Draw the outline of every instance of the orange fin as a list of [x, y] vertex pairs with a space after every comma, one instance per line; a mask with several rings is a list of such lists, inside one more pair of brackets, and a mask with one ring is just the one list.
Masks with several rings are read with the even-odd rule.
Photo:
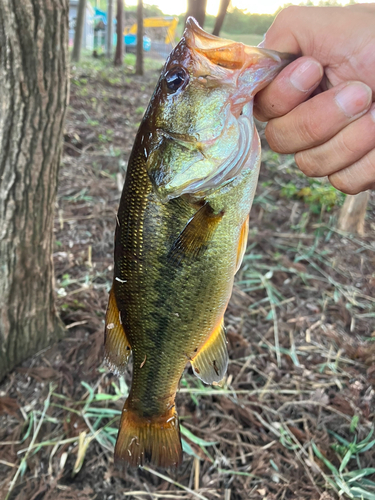
[[206, 384], [211, 384], [222, 380], [226, 372], [228, 364], [228, 355], [226, 343], [226, 337], [223, 318], [214, 330], [206, 342], [191, 362], [194, 374]]
[[115, 460], [126, 463], [132, 466], [140, 466], [149, 463], [156, 467], [163, 467], [178, 466], [182, 460], [182, 449], [179, 426], [178, 417], [174, 407], [162, 416], [146, 417], [139, 416], [135, 411], [129, 408], [126, 401], [122, 415], [115, 450]]
[[185, 258], [190, 259], [199, 257], [207, 248], [208, 243], [216, 229], [224, 214], [223, 212], [215, 214], [209, 203], [205, 203], [188, 222], [170, 249], [168, 256], [169, 261], [177, 265], [181, 263]]
[[249, 230], [249, 214], [247, 218], [241, 228], [240, 235], [237, 252], [236, 268], [235, 273], [237, 273], [242, 263], [243, 258], [246, 250]]
[[109, 300], [106, 314], [105, 327], [105, 359], [110, 368], [114, 373], [119, 374], [123, 373], [131, 353], [131, 347], [121, 323], [120, 313], [118, 309], [113, 289], [113, 286], [109, 295]]

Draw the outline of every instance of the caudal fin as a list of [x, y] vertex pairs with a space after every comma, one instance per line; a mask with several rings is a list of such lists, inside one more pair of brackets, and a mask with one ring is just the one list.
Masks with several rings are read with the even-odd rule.
[[161, 416], [151, 417], [143, 417], [138, 415], [134, 410], [127, 408], [127, 403], [126, 401], [123, 411], [115, 449], [115, 460], [127, 463], [132, 466], [141, 466], [147, 463], [157, 466], [163, 467], [178, 466], [182, 460], [182, 450], [178, 418], [176, 411], [173, 408], [165, 414]]

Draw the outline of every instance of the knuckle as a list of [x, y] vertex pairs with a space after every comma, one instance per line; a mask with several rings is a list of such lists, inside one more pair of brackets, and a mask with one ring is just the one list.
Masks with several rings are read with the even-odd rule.
[[272, 150], [278, 153], [287, 153], [289, 148], [286, 148], [285, 142], [282, 131], [274, 124], [275, 120], [268, 121], [265, 131], [265, 135], [268, 143]]
[[300, 10], [300, 6], [291, 5], [284, 8], [282, 9], [278, 15], [279, 20], [294, 18], [297, 14], [297, 17]]
[[356, 184], [352, 181], [349, 181], [347, 169], [343, 170], [330, 176], [329, 175], [329, 180], [333, 187], [346, 194], [351, 195], [355, 195], [361, 192], [361, 187]]
[[325, 134], [324, 125], [322, 121], [317, 119], [315, 115], [314, 110], [313, 112], [302, 114], [296, 125], [296, 132], [298, 135], [301, 142], [305, 145], [311, 146], [319, 144], [323, 139]]
[[304, 151], [296, 153], [295, 158], [295, 162], [300, 170], [309, 177], [318, 177], [322, 175], [321, 170], [322, 165], [313, 157], [309, 151]]
[[343, 134], [338, 134], [333, 142], [333, 146], [336, 154], [342, 156], [340, 157], [344, 157], [351, 158], [356, 157], [360, 154], [362, 150], [361, 146], [363, 146], [358, 142], [354, 142], [351, 140], [351, 136], [347, 136]]

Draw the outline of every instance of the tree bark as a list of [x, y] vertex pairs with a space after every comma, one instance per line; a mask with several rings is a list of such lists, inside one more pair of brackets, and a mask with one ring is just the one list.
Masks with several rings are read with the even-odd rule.
[[86, 0], [79, 0], [78, 10], [77, 14], [76, 25], [75, 29], [74, 42], [72, 54], [72, 60], [77, 62], [80, 60], [82, 41], [86, 7]]
[[144, 31], [143, 26], [143, 0], [138, 0], [137, 9], [137, 34], [136, 57], [136, 75], [143, 75], [143, 35]]
[[230, 0], [220, 0], [220, 4], [218, 13], [215, 22], [214, 30], [213, 30], [212, 34], [216, 36], [219, 36], [220, 31], [222, 27], [228, 7], [230, 3]]
[[61, 153], [61, 139], [68, 92], [68, 0], [0, 0], [0, 220], [0, 379], [17, 364], [49, 344], [63, 334], [64, 328], [57, 315], [54, 304], [54, 276], [52, 263], [54, 206], [56, 195], [58, 170]]
[[114, 63], [115, 66], [120, 66], [123, 64], [124, 52], [124, 37], [123, 33], [124, 29], [124, 7], [123, 0], [117, 0], [117, 42]]
[[113, 23], [113, 0], [108, 0], [107, 21], [107, 58], [111, 58], [112, 54]]
[[203, 28], [205, 19], [207, 0], [188, 0], [188, 8], [186, 18], [190, 16], [194, 17], [200, 26]]
[[364, 235], [364, 225], [369, 196], [369, 190], [355, 195], [347, 195], [344, 204], [341, 209], [339, 219], [338, 225], [341, 230], [352, 233], [356, 233], [362, 236]]

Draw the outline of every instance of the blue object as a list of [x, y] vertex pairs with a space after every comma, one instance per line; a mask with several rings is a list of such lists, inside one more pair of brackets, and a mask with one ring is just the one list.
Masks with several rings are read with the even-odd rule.
[[[136, 48], [137, 39], [137, 35], [133, 34], [128, 34], [124, 36], [124, 41], [126, 45], [127, 46]], [[143, 38], [143, 48], [145, 52], [150, 51], [151, 45], [151, 39], [145, 35]]]
[[95, 7], [94, 10], [94, 14], [95, 18], [98, 18], [98, 20], [102, 20], [105, 25], [107, 24], [107, 13]]

